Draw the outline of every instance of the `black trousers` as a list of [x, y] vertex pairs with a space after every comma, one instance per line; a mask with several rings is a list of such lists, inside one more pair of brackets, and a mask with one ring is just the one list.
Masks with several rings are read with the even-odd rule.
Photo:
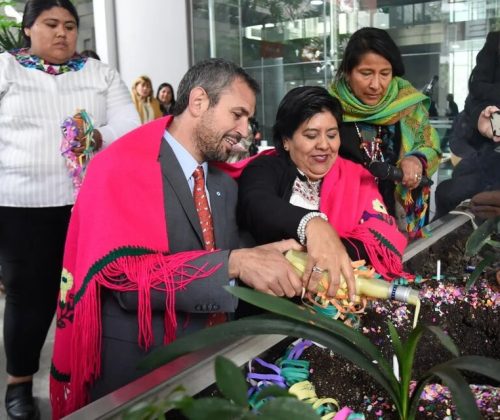
[[14, 376], [27, 376], [38, 372], [40, 354], [55, 312], [60, 281], [65, 239], [72, 206], [49, 208], [26, 208], [0, 207], [0, 264], [2, 268], [4, 285], [6, 290], [6, 301], [4, 315], [4, 345], [7, 362], [7, 372]]

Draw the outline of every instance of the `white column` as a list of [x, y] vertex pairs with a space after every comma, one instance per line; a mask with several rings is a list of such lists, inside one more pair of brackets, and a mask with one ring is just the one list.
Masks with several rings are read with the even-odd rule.
[[96, 51], [102, 61], [107, 63], [119, 70], [116, 37], [116, 32], [114, 6], [114, 0], [94, 0], [93, 2], [94, 23], [95, 27]]
[[129, 87], [134, 79], [142, 74], [150, 77], [156, 94], [157, 86], [163, 82], [170, 82], [176, 90], [182, 77], [189, 67], [188, 22], [186, 1], [176, 0], [94, 0], [94, 7], [97, 51], [103, 60], [117, 67], [124, 81]]

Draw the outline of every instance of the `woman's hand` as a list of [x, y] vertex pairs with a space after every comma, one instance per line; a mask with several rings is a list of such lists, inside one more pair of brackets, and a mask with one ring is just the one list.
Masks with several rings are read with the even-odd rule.
[[[99, 150], [102, 146], [103, 142], [102, 137], [99, 131], [95, 129], [93, 131], [93, 142], [94, 140], [93, 151], [95, 152]], [[80, 135], [77, 138], [79, 145], [72, 148], [73, 153], [77, 156], [75, 157], [80, 157], [83, 153], [85, 149], [85, 145], [81, 143], [85, 141]]]
[[495, 106], [487, 106], [480, 114], [477, 125], [477, 128], [480, 134], [485, 137], [491, 139], [495, 142], [500, 142], [500, 136], [493, 136], [493, 132], [490, 119], [493, 113], [500, 110]]
[[400, 167], [403, 173], [403, 177], [402, 184], [409, 189], [414, 189], [418, 187], [421, 181], [423, 172], [423, 167], [421, 161], [417, 157], [413, 156], [408, 156], [403, 158], [400, 162]]
[[342, 275], [346, 281], [350, 300], [354, 302], [355, 290], [355, 280], [351, 261], [337, 233], [328, 222], [319, 217], [315, 217], [308, 222], [306, 228], [306, 233], [308, 258], [304, 274], [302, 279], [303, 283], [309, 291], [317, 292], [318, 284], [325, 272], [329, 279], [327, 295], [331, 297], [335, 296], [339, 288], [340, 282], [340, 276]]

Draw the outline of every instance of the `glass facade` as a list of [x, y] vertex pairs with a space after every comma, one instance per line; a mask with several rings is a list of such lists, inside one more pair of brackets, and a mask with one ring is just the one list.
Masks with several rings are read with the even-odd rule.
[[457, 104], [462, 110], [467, 92], [467, 80], [474, 65], [477, 52], [482, 49], [488, 31], [500, 29], [500, 0], [444, 0], [438, 1], [376, 0], [190, 0], [191, 19], [192, 61], [196, 62], [209, 57], [223, 57], [237, 62], [261, 83], [262, 92], [258, 100], [257, 117], [263, 128], [264, 139], [270, 140], [273, 121], [279, 101], [290, 88], [302, 85], [315, 85], [328, 86], [334, 77], [347, 41], [352, 33], [361, 27], [373, 26], [387, 30], [400, 48], [406, 69], [405, 77], [417, 88], [423, 90], [435, 76], [440, 77], [433, 93], [439, 115], [444, 116], [447, 105], [446, 99], [447, 93], [453, 93]]

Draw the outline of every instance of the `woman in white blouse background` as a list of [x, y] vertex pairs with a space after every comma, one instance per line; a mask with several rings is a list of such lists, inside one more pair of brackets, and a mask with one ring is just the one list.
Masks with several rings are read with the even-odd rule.
[[[7, 294], [4, 317], [4, 344], [7, 361], [7, 389], [5, 401], [9, 417], [15, 419], [37, 419], [40, 413], [32, 394], [32, 378], [39, 368], [40, 352], [55, 312], [62, 265], [62, 257], [66, 231], [74, 198], [73, 184], [60, 151], [62, 122], [82, 108], [89, 114], [95, 128], [93, 135], [96, 149], [103, 147], [140, 124], [127, 89], [116, 71], [100, 61], [75, 54], [79, 21], [76, 9], [69, 0], [28, 0], [25, 7], [22, 26], [27, 48], [0, 53], [0, 260]], [[75, 154], [82, 150], [75, 146]]]

